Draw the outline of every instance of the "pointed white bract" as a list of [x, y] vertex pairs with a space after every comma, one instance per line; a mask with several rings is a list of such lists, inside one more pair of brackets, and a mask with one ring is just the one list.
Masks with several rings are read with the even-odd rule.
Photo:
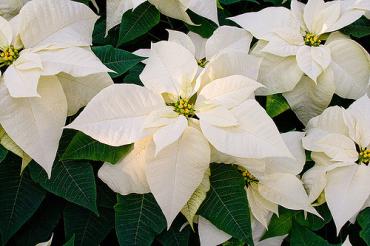
[[301, 121], [305, 124], [313, 117], [319, 115], [329, 104], [334, 93], [344, 98], [357, 99], [364, 95], [369, 83], [370, 69], [369, 54], [356, 42], [336, 31], [352, 23], [361, 17], [369, 7], [364, 1], [342, 1], [338, 0], [327, 2], [320, 0], [309, 0], [306, 5], [296, 0], [292, 0], [290, 9], [282, 7], [268, 7], [258, 12], [251, 12], [229, 18], [251, 33], [259, 40], [252, 50], [252, 54], [262, 58], [259, 81], [267, 87], [259, 89], [256, 94], [265, 95], [283, 93], [291, 107]]
[[109, 69], [102, 64], [89, 48], [92, 43], [92, 33], [97, 16], [86, 5], [68, 0], [33, 0], [24, 5], [17, 16], [9, 22], [0, 16], [0, 62], [5, 69], [0, 84], [2, 96], [0, 104], [0, 124], [11, 139], [28, 155], [42, 166], [50, 177], [53, 163], [55, 158], [66, 117], [75, 113], [103, 88], [113, 83], [107, 73]]
[[237, 164], [244, 176], [247, 184], [245, 188], [248, 198], [249, 206], [254, 217], [267, 229], [270, 213], [278, 214], [278, 205], [295, 210], [303, 210], [318, 215], [316, 211], [311, 205], [311, 203], [302, 183], [296, 176], [302, 171], [305, 163], [305, 155], [301, 140], [304, 135], [302, 132], [289, 132], [281, 135], [285, 143], [293, 157], [281, 157], [277, 156], [272, 158], [264, 157], [260, 156], [252, 158], [238, 158], [213, 150], [211, 161], [216, 163]]
[[[190, 38], [177, 32], [170, 32], [170, 39], [175, 41], [164, 41], [152, 44], [149, 57], [146, 61], [146, 65], [140, 77], [145, 87], [125, 84], [116, 84], [105, 89], [92, 99], [83, 112], [67, 127], [79, 130], [105, 144], [116, 146], [135, 143], [134, 152], [121, 162], [117, 168], [104, 165], [98, 176], [114, 190], [122, 194], [147, 191], [146, 183], [165, 215], [169, 226], [200, 184], [211, 160], [211, 144], [220, 152], [240, 158], [293, 158], [286, 146], [275, 125], [263, 109], [254, 99], [254, 91], [261, 86], [255, 79], [256, 73], [251, 71], [252, 77], [244, 76], [250, 72], [233, 73], [237, 69], [244, 70], [241, 64], [236, 68], [232, 65], [239, 62], [236, 51], [214, 54], [204, 68], [197, 66], [196, 52]], [[145, 152], [145, 160], [135, 152], [136, 144], [146, 137], [151, 138], [151, 143]], [[243, 29], [225, 28], [230, 40], [234, 36], [238, 39], [250, 40], [250, 37]], [[237, 42], [230, 41], [228, 47], [243, 47], [247, 50], [240, 53], [247, 56], [249, 41], [244, 47]], [[212, 73], [215, 62], [223, 64], [222, 71]], [[254, 63], [250, 63], [253, 59], [245, 59], [242, 64], [258, 66]], [[134, 168], [135, 172], [127, 171], [138, 163], [144, 163]], [[216, 41], [209, 46], [222, 47]], [[147, 183], [141, 181], [146, 175]], [[207, 83], [201, 84], [206, 77]], [[113, 174], [114, 170], [123, 170]], [[142, 188], [135, 187], [142, 184]], [[136, 174], [143, 171], [141, 175]]]
[[[203, 217], [199, 216], [198, 226], [198, 230], [200, 239], [201, 246], [216, 246], [221, 244], [225, 242], [232, 237], [219, 229], [209, 221]], [[254, 245], [259, 246], [270, 246], [281, 245], [284, 239], [288, 235], [277, 236], [266, 239], [260, 240], [266, 231], [266, 228], [257, 220], [253, 216], [251, 217], [252, 227], [252, 234]], [[270, 221], [272, 213], [267, 214], [268, 221]]]
[[[172, 18], [184, 21], [186, 23], [191, 25], [195, 25], [190, 18], [186, 11], [189, 9], [198, 15], [202, 16], [218, 24], [217, 5], [217, 0], [148, 0], [148, 2], [155, 6], [161, 13]], [[123, 14], [127, 11], [133, 10], [146, 1], [147, 0], [106, 0], [107, 9], [106, 13], [107, 19], [106, 33], [115, 26], [121, 23], [121, 19]]]
[[368, 199], [370, 194], [370, 189], [367, 183], [370, 177], [370, 169], [368, 165], [370, 160], [370, 134], [369, 130], [370, 124], [370, 100], [367, 96], [363, 96], [352, 104], [347, 110], [339, 107], [331, 107], [327, 109], [320, 115], [309, 121], [307, 131], [307, 136], [303, 138], [303, 143], [305, 148], [312, 151], [312, 158], [315, 162], [315, 166], [306, 172], [303, 176], [303, 180], [309, 192], [311, 202], [321, 199], [320, 196], [323, 193], [337, 228], [338, 234], [343, 225], [359, 212], [363, 207]]

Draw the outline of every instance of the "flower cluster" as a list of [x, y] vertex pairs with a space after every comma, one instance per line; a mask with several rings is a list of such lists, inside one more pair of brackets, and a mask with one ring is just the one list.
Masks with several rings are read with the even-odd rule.
[[[107, 0], [104, 4], [94, 1], [89, 5], [70, 0], [26, 0], [0, 2], [0, 145], [22, 158], [21, 173], [29, 166], [32, 179], [38, 180], [32, 170], [38, 164], [47, 173], [47, 179], [40, 183], [43, 188], [71, 202], [78, 203], [78, 189], [70, 197], [57, 180], [61, 174], [56, 163], [68, 158], [69, 152], [78, 153], [80, 159], [105, 162], [95, 170], [97, 175], [114, 192], [119, 194], [116, 207], [116, 231], [121, 244], [150, 244], [161, 231], [149, 217], [138, 220], [133, 240], [130, 227], [121, 235], [118, 231], [119, 219], [128, 219], [129, 198], [133, 193], [141, 196], [140, 218], [144, 210], [164, 216], [164, 227], [171, 231], [181, 213], [185, 218], [180, 227], [196, 228], [201, 245], [219, 245], [233, 238], [249, 244], [264, 245], [280, 245], [290, 231], [266, 239], [270, 226], [281, 211], [296, 211], [289, 219], [294, 228], [300, 211], [314, 220], [326, 220], [319, 208], [326, 203], [339, 233], [348, 221], [353, 222], [363, 209], [370, 206], [370, 68], [370, 55], [358, 42], [340, 31], [370, 13], [370, 1], [364, 0], [308, 0], [306, 4], [292, 0], [289, 7], [268, 7], [256, 12], [245, 12], [233, 17], [229, 13], [219, 23], [220, 13], [227, 1], [209, 0]], [[132, 53], [119, 48], [115, 39], [127, 35], [135, 36], [130, 42], [152, 28], [146, 20], [117, 34], [114, 26], [140, 22], [150, 7], [156, 11], [148, 20], [160, 13], [180, 23], [178, 30], [171, 23], [168, 36], [142, 46], [128, 42], [128, 50], [137, 50]], [[265, 98], [277, 108], [284, 104], [297, 116], [296, 125], [287, 131], [282, 130], [287, 123], [271, 117], [271, 108], [264, 107]], [[79, 131], [66, 148], [60, 141], [64, 132], [72, 130]], [[203, 33], [194, 16], [215, 27], [210, 36]], [[149, 193], [153, 196], [150, 210], [144, 207], [145, 198]], [[1, 240], [8, 241], [8, 232], [0, 226]], [[133, 13], [143, 6], [147, 7], [139, 18]], [[333, 97], [348, 104], [348, 108], [337, 105]], [[96, 197], [94, 173], [90, 167], [94, 192]], [[137, 76], [133, 83], [127, 79], [136, 72]], [[130, 145], [131, 149], [123, 154], [119, 150]], [[248, 219], [248, 224], [239, 223], [239, 217]], [[1, 163], [5, 159], [0, 156], [0, 181], [2, 177]], [[94, 43], [106, 45], [90, 49]], [[190, 26], [189, 32], [178, 31]], [[270, 102], [276, 96], [281, 102]], [[98, 21], [99, 17], [94, 11], [105, 16]], [[99, 213], [95, 202], [94, 213]], [[103, 49], [107, 52], [102, 55], [98, 52]], [[146, 236], [138, 235], [141, 229]]]

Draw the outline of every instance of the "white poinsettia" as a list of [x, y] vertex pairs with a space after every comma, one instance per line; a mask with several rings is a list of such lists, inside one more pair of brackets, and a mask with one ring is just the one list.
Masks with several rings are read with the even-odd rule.
[[19, 13], [19, 11], [26, 2], [31, 1], [29, 0], [0, 0], [0, 16], [8, 20], [10, 19]]
[[308, 120], [322, 112], [329, 104], [334, 93], [344, 98], [357, 99], [362, 96], [369, 82], [370, 70], [369, 55], [359, 44], [347, 37], [335, 31], [340, 29], [354, 22], [365, 13], [365, 8], [358, 7], [362, 1], [331, 1], [326, 3], [322, 0], [309, 0], [306, 5], [295, 0], [291, 0], [291, 10], [284, 7], [269, 7], [257, 12], [246, 13], [232, 18], [230, 18], [260, 40], [251, 53], [263, 57], [259, 79], [266, 87], [258, 91], [257, 94], [268, 94], [283, 93], [293, 110], [302, 122], [306, 124]]
[[73, 115], [103, 88], [112, 84], [112, 80], [106, 72], [111, 71], [103, 65], [90, 49], [92, 33], [95, 22], [98, 18], [86, 5], [68, 0], [34, 0], [29, 2], [21, 9], [20, 13], [9, 22], [0, 16], [0, 62], [3, 72], [0, 82], [0, 124], [12, 140], [28, 155], [43, 167], [50, 177], [52, 166], [67, 115]]
[[305, 133], [299, 132], [289, 132], [280, 134], [295, 159], [278, 157], [260, 159], [252, 158], [237, 158], [223, 154], [215, 150], [212, 153], [211, 161], [217, 163], [234, 164], [238, 165], [245, 179], [246, 183], [245, 189], [248, 197], [249, 206], [254, 217], [263, 225], [267, 228], [270, 212], [277, 214], [279, 205], [289, 209], [300, 210], [304, 210], [317, 215], [317, 213], [311, 204], [302, 183], [296, 176], [303, 170], [305, 162], [305, 153], [301, 141]]
[[[155, 6], [161, 13], [172, 18], [181, 20], [189, 24], [194, 24], [186, 12], [189, 9], [195, 13], [199, 15], [209, 19], [218, 24], [217, 7], [217, 0], [148, 0], [151, 4]], [[147, 0], [106, 0], [107, 8], [107, 20], [106, 33], [112, 28], [120, 23], [123, 14], [130, 9], [134, 9]]]
[[338, 234], [343, 225], [360, 211], [366, 203], [370, 194], [370, 187], [368, 184], [370, 177], [370, 167], [368, 166], [370, 161], [370, 100], [366, 95], [354, 102], [347, 110], [337, 106], [328, 108], [320, 115], [309, 121], [307, 128], [307, 135], [303, 139], [303, 144], [306, 149], [312, 151], [312, 158], [315, 162], [315, 166], [306, 172], [303, 176], [303, 180], [309, 192], [310, 201], [313, 202], [324, 197], [330, 210], [337, 228]]
[[[206, 39], [195, 33], [191, 32], [187, 34], [179, 31], [168, 30], [169, 35], [167, 40], [180, 44], [191, 52], [197, 61], [199, 66], [203, 68], [214, 58], [215, 58], [222, 53], [232, 52], [230, 53], [248, 53], [249, 51], [253, 36], [248, 32], [240, 28], [229, 26], [221, 26], [216, 29], [210, 38]], [[134, 53], [140, 56], [149, 57], [150, 55], [150, 49], [140, 49]], [[255, 68], [259, 68], [260, 59], [252, 56], [246, 56], [245, 59], [249, 59], [251, 64], [256, 63], [259, 65]]]
[[261, 86], [255, 79], [257, 73], [250, 73], [251, 78], [239, 74], [248, 74], [246, 60], [234, 60], [226, 54], [221, 55], [205, 68], [197, 78], [198, 65], [193, 53], [175, 42], [164, 41], [152, 44], [150, 56], [140, 78], [145, 87], [127, 84], [113, 85], [103, 90], [90, 102], [82, 113], [67, 127], [79, 130], [103, 143], [114, 146], [134, 143], [134, 150], [117, 165], [106, 164], [99, 170], [99, 177], [115, 191], [123, 194], [152, 192], [166, 217], [169, 226], [201, 182], [210, 162], [210, 143], [221, 152], [242, 158], [287, 157], [291, 156], [272, 120], [254, 98], [254, 90]]
[[[200, 246], [215, 246], [220, 245], [230, 239], [233, 236], [231, 236], [219, 229], [209, 221], [203, 217], [199, 216], [198, 227], [199, 236], [200, 240]], [[260, 223], [251, 215], [252, 233], [253, 241], [255, 246], [272, 246], [281, 245], [284, 239], [287, 235], [272, 237], [267, 239], [261, 240], [262, 237], [266, 231], [266, 227]], [[269, 213], [268, 218], [269, 222], [271, 218], [273, 213]]]

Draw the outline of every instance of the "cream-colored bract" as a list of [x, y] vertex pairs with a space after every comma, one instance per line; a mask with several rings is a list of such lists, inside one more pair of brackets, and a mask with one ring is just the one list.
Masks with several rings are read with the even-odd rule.
[[0, 16], [0, 49], [3, 55], [1, 62], [6, 68], [0, 81], [0, 124], [12, 140], [26, 153], [44, 168], [49, 177], [56, 154], [66, 117], [75, 113], [103, 88], [113, 83], [108, 74], [110, 70], [102, 64], [90, 49], [94, 24], [98, 17], [85, 5], [67, 0], [33, 0], [24, 5], [19, 14], [9, 22]]
[[282, 92], [300, 120], [305, 124], [313, 117], [321, 113], [329, 104], [334, 93], [344, 98], [357, 99], [363, 95], [369, 83], [370, 71], [369, 55], [359, 44], [347, 37], [335, 31], [340, 29], [352, 23], [364, 15], [369, 1], [342, 1], [338, 0], [327, 2], [320, 0], [309, 0], [306, 5], [296, 0], [292, 0], [290, 9], [282, 7], [269, 7], [257, 12], [251, 12], [230, 18], [257, 38], [260, 39], [253, 49], [252, 54], [263, 58], [259, 79], [266, 87], [259, 90], [255, 94], [268, 95]]
[[[247, 77], [248, 71], [247, 66], [241, 69], [248, 59], [238, 59], [238, 53], [223, 53], [212, 59], [203, 70], [199, 68], [193, 53], [178, 43], [170, 41], [162, 41], [153, 44], [144, 69], [140, 76], [144, 86], [116, 84], [105, 89], [95, 96], [80, 115], [67, 127], [79, 130], [105, 144], [116, 146], [134, 143], [134, 150], [119, 163], [114, 166], [106, 164], [99, 170], [99, 177], [114, 190], [124, 195], [135, 192], [140, 193], [152, 192], [166, 217], [169, 226], [200, 184], [211, 160], [211, 144], [220, 151], [241, 158], [292, 157], [272, 120], [254, 98], [254, 90], [262, 86], [255, 80], [257, 75], [252, 73]], [[239, 61], [243, 61], [237, 66], [233, 65]], [[253, 67], [257, 65], [253, 63], [248, 65]], [[239, 68], [240, 73], [233, 73]], [[217, 73], [213, 70], [217, 66]], [[243, 53], [242, 57], [248, 56]]]
[[[161, 13], [172, 18], [181, 20], [189, 24], [195, 25], [194, 24], [186, 12], [187, 8], [199, 15], [209, 19], [218, 24], [217, 7], [217, 0], [148, 0], [151, 4], [155, 6]], [[112, 28], [122, 22], [121, 21], [122, 15], [127, 11], [136, 8], [147, 0], [106, 0], [107, 8], [107, 19], [106, 34]]]
[[241, 171], [247, 175], [245, 176], [247, 185], [245, 189], [247, 193], [249, 205], [252, 215], [267, 229], [270, 213], [278, 214], [278, 205], [295, 210], [304, 210], [317, 215], [319, 215], [311, 205], [307, 194], [302, 183], [297, 176], [303, 169], [305, 162], [305, 155], [301, 140], [304, 135], [302, 132], [289, 132], [281, 134], [285, 143], [295, 158], [273, 157], [275, 158], [236, 158], [213, 149], [211, 161], [217, 163], [235, 164], [241, 167]]
[[[200, 240], [201, 246], [216, 246], [222, 244], [228, 240], [233, 236], [231, 236], [219, 229], [209, 221], [203, 217], [199, 216], [198, 225], [198, 229]], [[266, 227], [257, 220], [251, 215], [252, 232], [252, 236], [253, 240], [255, 246], [270, 246], [281, 245], [284, 239], [287, 235], [272, 237], [267, 239], [261, 240], [262, 237], [266, 231]], [[273, 213], [269, 213], [267, 217], [269, 222]]]
[[359, 212], [364, 206], [368, 206], [366, 202], [369, 198], [370, 192], [368, 181], [370, 178], [370, 167], [368, 166], [370, 158], [370, 134], [369, 130], [370, 124], [370, 100], [367, 96], [363, 96], [355, 102], [346, 110], [337, 106], [328, 108], [320, 115], [309, 121], [307, 128], [307, 135], [303, 139], [303, 144], [306, 149], [312, 151], [312, 158], [315, 162], [315, 166], [306, 172], [303, 176], [303, 180], [309, 192], [310, 201], [313, 202], [318, 199], [320, 195], [325, 198], [332, 215], [337, 228], [337, 234], [344, 224]]
[[31, 1], [29, 0], [0, 0], [0, 16], [1, 16], [8, 20], [15, 16], [19, 13], [19, 11], [26, 2]]

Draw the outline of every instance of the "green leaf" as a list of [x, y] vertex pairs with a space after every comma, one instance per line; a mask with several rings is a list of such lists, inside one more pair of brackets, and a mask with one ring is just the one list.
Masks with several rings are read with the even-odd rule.
[[217, 28], [218, 26], [214, 22], [203, 17], [199, 16], [192, 12], [190, 12], [189, 15], [194, 22], [195, 23], [200, 25], [193, 25], [185, 24], [189, 30], [198, 34], [204, 38], [209, 38]]
[[199, 210], [199, 214], [207, 219], [220, 229], [236, 238], [241, 240], [253, 246], [250, 217], [250, 213], [248, 205], [247, 196], [245, 190], [244, 191], [245, 182], [242, 176], [236, 168], [230, 165], [212, 164], [211, 167], [211, 175], [210, 179], [211, 183], [210, 189], [207, 194], [207, 198], [203, 203]]
[[106, 45], [111, 44], [109, 45], [114, 45], [117, 43], [118, 37], [118, 32], [115, 32], [115, 28], [110, 31], [107, 36], [105, 36], [106, 30], [106, 22], [105, 18], [100, 18], [96, 23], [94, 27], [93, 36], [93, 44], [94, 46], [99, 45]]
[[169, 230], [166, 230], [162, 233], [157, 238], [163, 246], [187, 246], [192, 244], [189, 244], [189, 240], [191, 232], [191, 228], [187, 225], [184, 229], [183, 226], [186, 222], [187, 221], [180, 216], [175, 219]]
[[69, 238], [75, 235], [75, 244], [81, 246], [85, 245], [88, 246], [94, 245], [98, 245], [102, 242], [112, 229], [114, 225], [114, 211], [111, 209], [99, 208], [99, 216], [86, 209], [70, 204], [66, 206], [63, 214], [64, 222], [65, 237]]
[[281, 94], [276, 94], [272, 95], [268, 95], [266, 98], [266, 111], [269, 115], [269, 116], [273, 118], [290, 109], [290, 107], [288, 103], [285, 99]]
[[109, 73], [112, 78], [115, 78], [120, 76], [129, 70], [140, 62], [146, 58], [135, 55], [127, 51], [120, 49], [115, 48], [111, 45], [102, 46], [94, 47], [92, 49], [96, 56], [109, 68], [115, 72]]
[[74, 246], [75, 244], [75, 234], [73, 234], [73, 236], [62, 246]]
[[27, 171], [20, 175], [21, 159], [17, 158], [13, 155], [9, 155], [4, 161], [0, 163], [0, 226], [1, 238], [4, 245], [36, 211], [43, 200], [46, 192], [33, 183]]
[[303, 211], [291, 210], [287, 209], [283, 207], [279, 207], [279, 216], [274, 214], [272, 217], [268, 227], [269, 228], [265, 233], [262, 238], [263, 239], [279, 236], [287, 234], [291, 231], [293, 222], [294, 221], [298, 223], [302, 226], [309, 228], [311, 230], [315, 231], [319, 230], [325, 226], [326, 224], [330, 222], [332, 217], [328, 208], [326, 204], [316, 207], [317, 210], [324, 219], [319, 218], [315, 215], [308, 213], [306, 219]]
[[325, 240], [316, 234], [305, 227], [302, 226], [297, 223], [294, 222], [293, 225], [291, 233], [290, 241], [292, 246], [329, 246], [332, 244], [330, 244]]
[[55, 161], [52, 171], [50, 180], [45, 171], [37, 164], [33, 162], [29, 165], [32, 179], [48, 191], [69, 201], [76, 204], [89, 209], [97, 214], [96, 197], [96, 189], [94, 173], [90, 163], [81, 161], [65, 161], [61, 160], [59, 161]]
[[291, 231], [292, 227], [294, 213], [298, 211], [289, 210], [281, 207], [279, 207], [279, 216], [273, 215], [271, 219], [267, 230], [261, 239], [261, 240], [272, 237], [279, 236], [287, 234]]
[[151, 245], [154, 239], [160, 232], [166, 228], [166, 220], [160, 208], [156, 202], [152, 194], [148, 193], [149, 194], [132, 194], [125, 196], [118, 195], [118, 202], [115, 208], [115, 218], [116, 232], [120, 245]]
[[327, 203], [322, 205], [314, 208], [320, 213], [320, 215], [324, 218], [322, 219], [315, 215], [308, 213], [306, 219], [303, 211], [299, 211], [297, 214], [296, 212], [294, 218], [296, 222], [297, 222], [301, 225], [307, 227], [312, 230], [315, 231], [319, 230], [325, 226], [325, 225], [331, 221], [332, 217], [329, 208], [327, 207]]
[[8, 151], [8, 150], [1, 145], [0, 146], [0, 163], [6, 158]]
[[147, 2], [145, 2], [132, 11], [128, 11], [123, 14], [119, 32], [118, 45], [119, 46], [135, 39], [145, 34], [160, 22], [160, 14], [156, 7]]
[[101, 161], [108, 162], [114, 164], [116, 163], [132, 149], [132, 145], [127, 145], [116, 147], [103, 144], [83, 133], [78, 132], [74, 137], [63, 154], [61, 158], [63, 160], [88, 160]]
[[357, 221], [361, 228], [360, 235], [360, 237], [368, 244], [366, 245], [370, 245], [370, 208], [367, 208], [361, 212], [357, 217]]
[[350, 25], [343, 28], [341, 31], [342, 32], [348, 35], [350, 35], [357, 38], [361, 38], [370, 35], [370, 20], [363, 16], [362, 17]]
[[130, 84], [134, 84], [138, 85], [143, 86], [143, 85], [139, 77], [142, 72], [144, 68], [144, 64], [138, 64], [132, 68], [125, 77], [123, 82], [126, 83]]
[[22, 228], [17, 234], [15, 238], [16, 244], [20, 246], [27, 245], [35, 245], [38, 243], [45, 242], [49, 240], [55, 227], [56, 227], [61, 216], [62, 211], [64, 207], [64, 203], [61, 199], [54, 196], [50, 196], [45, 199], [39, 208], [36, 212], [31, 218]]

